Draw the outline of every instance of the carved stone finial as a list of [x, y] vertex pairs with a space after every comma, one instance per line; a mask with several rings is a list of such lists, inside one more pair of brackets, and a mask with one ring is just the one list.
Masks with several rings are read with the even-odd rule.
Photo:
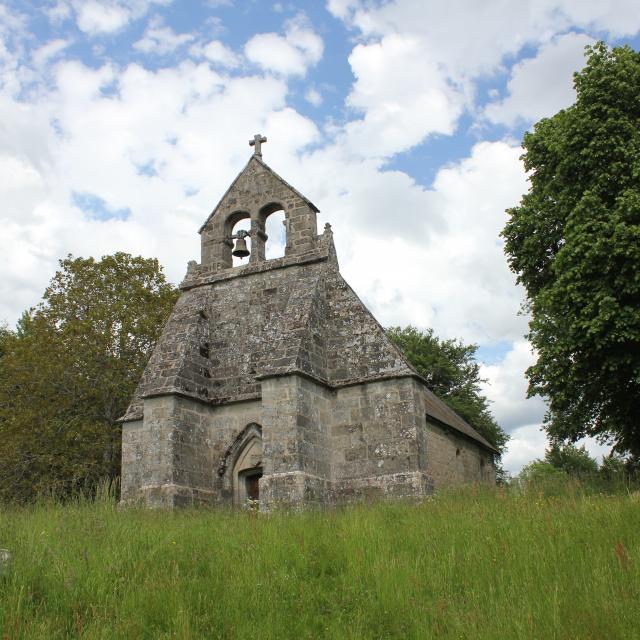
[[261, 144], [266, 143], [268, 139], [260, 134], [255, 134], [254, 138], [249, 141], [249, 145], [254, 147], [254, 155], [262, 158]]

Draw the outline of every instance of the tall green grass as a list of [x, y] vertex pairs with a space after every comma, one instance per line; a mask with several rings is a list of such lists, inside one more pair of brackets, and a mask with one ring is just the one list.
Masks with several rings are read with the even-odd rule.
[[382, 504], [325, 512], [259, 514], [214, 510], [153, 511], [120, 509], [109, 495], [61, 506], [49, 503], [0, 511], [0, 546], [12, 550], [13, 562], [0, 579], [0, 638], [274, 638], [471, 638], [475, 639], [556, 638], [640, 638], [640, 500], [633, 496], [582, 496], [575, 492], [547, 497], [537, 494], [469, 490], [445, 495], [419, 505]]

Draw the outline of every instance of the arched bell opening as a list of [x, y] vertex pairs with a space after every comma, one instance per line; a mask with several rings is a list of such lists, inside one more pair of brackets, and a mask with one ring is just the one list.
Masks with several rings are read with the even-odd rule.
[[267, 260], [283, 257], [285, 254], [287, 240], [286, 227], [286, 218], [284, 209], [280, 209], [273, 212], [267, 217], [265, 225], [265, 232], [268, 237], [265, 247], [265, 256]]
[[287, 232], [288, 224], [286, 211], [281, 203], [274, 202], [266, 205], [261, 208], [258, 214], [257, 221], [257, 227], [260, 232], [258, 236], [261, 246], [259, 250], [264, 259], [269, 260], [282, 257], [285, 255], [288, 239]]
[[228, 217], [226, 228], [227, 226], [226, 241], [231, 247], [232, 266], [235, 267], [248, 264], [248, 259], [251, 253], [252, 247], [250, 214], [246, 212], [237, 212]]

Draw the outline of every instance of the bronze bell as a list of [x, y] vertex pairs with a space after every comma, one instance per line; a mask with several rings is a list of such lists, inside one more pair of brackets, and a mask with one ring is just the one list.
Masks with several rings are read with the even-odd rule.
[[250, 255], [250, 253], [247, 247], [245, 237], [241, 236], [236, 239], [234, 248], [231, 254], [236, 257], [242, 258], [246, 257]]

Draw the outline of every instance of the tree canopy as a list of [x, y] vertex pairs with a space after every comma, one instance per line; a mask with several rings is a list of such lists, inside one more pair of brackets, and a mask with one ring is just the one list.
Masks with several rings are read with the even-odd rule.
[[508, 210], [509, 219], [502, 233], [510, 266], [527, 292], [527, 309], [531, 314], [529, 337], [538, 354], [537, 362], [527, 371], [530, 395], [540, 394], [550, 403], [544, 426], [553, 442], [574, 442], [588, 434], [613, 444], [616, 451], [640, 456], [640, 54], [627, 47], [608, 49], [602, 42], [587, 48], [585, 68], [574, 75], [576, 103], [550, 118], [541, 120], [524, 138], [524, 161], [531, 187], [518, 206]]
[[117, 420], [124, 412], [176, 297], [176, 289], [167, 282], [157, 261], [119, 253], [99, 260], [69, 257], [60, 261], [60, 268], [51, 281], [39, 305], [23, 315], [15, 331], [0, 329], [0, 498], [26, 501], [42, 491], [52, 490], [61, 495], [69, 494], [80, 486], [89, 488], [101, 479], [117, 477], [120, 472], [120, 426]]
[[559, 469], [571, 476], [577, 477], [581, 477], [593, 475], [597, 473], [599, 468], [596, 459], [591, 456], [583, 445], [579, 447], [569, 444], [565, 446], [561, 446], [554, 442], [546, 451], [544, 461], [552, 465], [554, 468]]
[[495, 421], [489, 409], [488, 400], [481, 394], [480, 385], [484, 381], [480, 376], [480, 367], [475, 358], [477, 345], [466, 345], [458, 340], [442, 340], [435, 336], [432, 329], [422, 332], [413, 327], [409, 326], [404, 328], [390, 327], [387, 332], [396, 345], [400, 347], [409, 361], [426, 381], [430, 389], [470, 424], [490, 443], [503, 452], [509, 437]]

